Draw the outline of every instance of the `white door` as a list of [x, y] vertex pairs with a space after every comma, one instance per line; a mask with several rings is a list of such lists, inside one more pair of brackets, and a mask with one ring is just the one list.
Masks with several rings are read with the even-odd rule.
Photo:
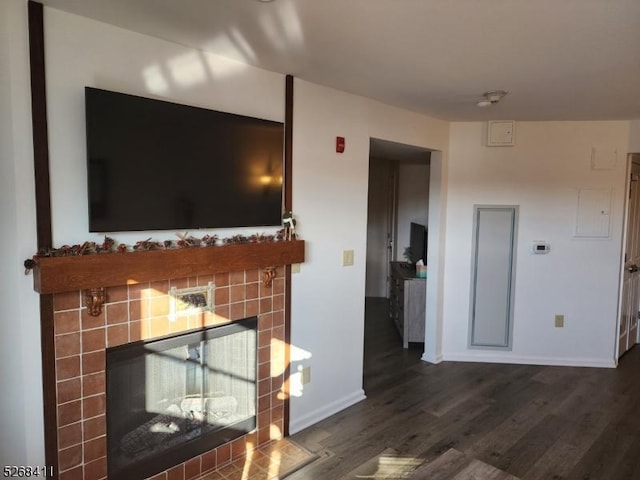
[[621, 356], [638, 342], [638, 318], [640, 307], [640, 155], [632, 154], [631, 174], [625, 252], [625, 258], [619, 340], [619, 357]]

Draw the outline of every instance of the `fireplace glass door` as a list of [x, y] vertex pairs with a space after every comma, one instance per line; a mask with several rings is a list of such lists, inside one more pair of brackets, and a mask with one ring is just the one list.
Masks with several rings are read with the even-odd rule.
[[253, 317], [239, 322], [146, 342], [138, 342], [107, 350], [107, 434], [109, 479], [143, 478], [164, 470], [254, 430], [256, 425], [257, 383], [257, 318]]

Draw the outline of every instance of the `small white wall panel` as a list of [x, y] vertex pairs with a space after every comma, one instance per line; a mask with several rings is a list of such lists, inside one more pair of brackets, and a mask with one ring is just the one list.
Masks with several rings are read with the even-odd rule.
[[600, 189], [584, 188], [578, 190], [578, 198], [575, 236], [586, 238], [608, 238], [610, 235], [612, 189]]

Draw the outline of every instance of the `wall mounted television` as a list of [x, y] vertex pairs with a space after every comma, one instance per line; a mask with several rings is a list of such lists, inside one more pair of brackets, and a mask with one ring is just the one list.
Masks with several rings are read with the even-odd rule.
[[410, 251], [411, 263], [415, 263], [420, 260], [422, 260], [426, 266], [427, 261], [427, 228], [423, 225], [411, 221], [410, 226]]
[[274, 226], [281, 225], [284, 127], [282, 123], [93, 88], [85, 87], [89, 216], [89, 231], [94, 232], [116, 232], [150, 230], [187, 230], [191, 229]]

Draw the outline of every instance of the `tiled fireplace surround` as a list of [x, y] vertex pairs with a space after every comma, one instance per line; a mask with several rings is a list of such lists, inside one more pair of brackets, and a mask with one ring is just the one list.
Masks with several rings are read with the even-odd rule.
[[[258, 404], [257, 429], [253, 432], [189, 460], [155, 476], [152, 480], [188, 480], [225, 465], [245, 455], [247, 451], [281, 438], [284, 426], [285, 334], [285, 291], [284, 266], [279, 266], [271, 287], [264, 286], [261, 270], [257, 269], [112, 287], [107, 288], [107, 300], [99, 317], [90, 316], [82, 303], [82, 290], [54, 294], [54, 316], [56, 371], [59, 480], [95, 480], [107, 478], [107, 465], [105, 371], [106, 348], [237, 320], [258, 315]], [[169, 289], [206, 285], [214, 281], [215, 311], [179, 318], [173, 321], [169, 319]]]

